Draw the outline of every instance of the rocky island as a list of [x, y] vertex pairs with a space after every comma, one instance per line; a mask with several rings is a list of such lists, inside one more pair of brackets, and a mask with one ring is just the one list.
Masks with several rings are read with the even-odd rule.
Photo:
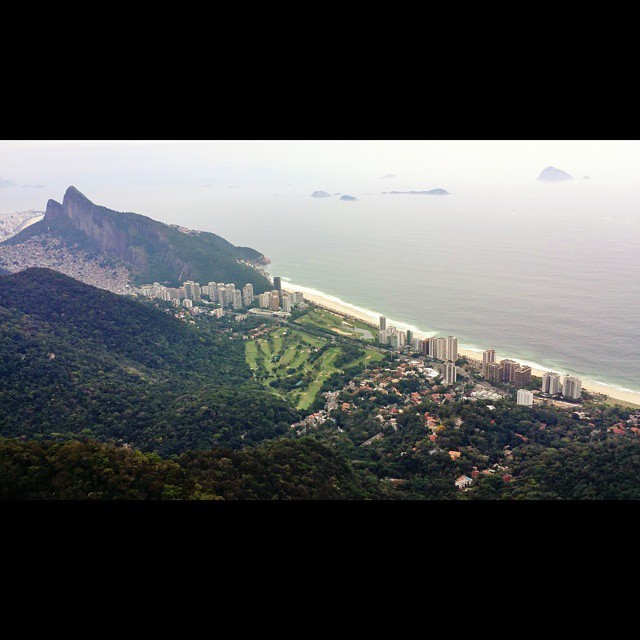
[[561, 181], [572, 180], [573, 176], [562, 170], [556, 168], [552, 166], [548, 166], [541, 172], [537, 179], [541, 181]]
[[440, 188], [428, 190], [422, 191], [417, 191], [413, 190], [409, 191], [395, 191], [383, 192], [383, 194], [408, 194], [441, 195], [449, 195], [449, 192], [445, 190]]
[[328, 193], [324, 191], [314, 191], [311, 195], [311, 197], [320, 198], [331, 197], [331, 194]]
[[354, 201], [358, 200], [358, 198], [350, 195], [345, 195], [347, 194], [343, 195], [338, 199], [345, 201]]

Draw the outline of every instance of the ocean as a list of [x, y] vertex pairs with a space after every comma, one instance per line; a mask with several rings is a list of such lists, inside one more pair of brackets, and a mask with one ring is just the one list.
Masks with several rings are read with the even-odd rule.
[[358, 193], [359, 201], [349, 202], [333, 198], [312, 198], [308, 193], [244, 196], [239, 192], [225, 202], [220, 214], [208, 213], [207, 218], [189, 221], [194, 226], [215, 231], [235, 243], [255, 247], [272, 260], [270, 272], [426, 332], [457, 336], [460, 344], [473, 348], [494, 348], [499, 356], [527, 361], [537, 366], [640, 392], [640, 189], [603, 189], [595, 181], [577, 180], [563, 183], [539, 183], [505, 188], [453, 190], [446, 196]]
[[[432, 184], [403, 186], [407, 189], [446, 188], [451, 195], [382, 195], [381, 191], [400, 188], [391, 181], [376, 180], [348, 187], [319, 184], [310, 187], [293, 184], [259, 188], [219, 186], [120, 188], [105, 185], [105, 193], [85, 191], [93, 201], [118, 210], [135, 211], [166, 222], [214, 232], [237, 244], [256, 248], [271, 259], [271, 273], [428, 333], [457, 336], [460, 344], [472, 348], [495, 348], [499, 357], [511, 357], [545, 368], [640, 392], [640, 186], [605, 187], [595, 179], [550, 184], [532, 179], [503, 185]], [[309, 197], [313, 190], [338, 191], [358, 196], [358, 201]], [[39, 196], [62, 198], [62, 193], [43, 194]], [[43, 209], [45, 202], [34, 202], [29, 206]]]

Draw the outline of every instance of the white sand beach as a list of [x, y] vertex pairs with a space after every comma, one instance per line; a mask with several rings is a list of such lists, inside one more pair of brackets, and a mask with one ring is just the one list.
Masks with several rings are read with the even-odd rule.
[[[348, 315], [378, 327], [379, 314], [373, 311], [361, 308], [327, 294], [314, 289], [283, 280], [282, 287], [288, 291], [300, 291], [304, 293], [305, 299], [341, 314]], [[594, 393], [604, 394], [612, 398], [640, 405], [640, 392], [623, 389], [582, 378], [582, 388]], [[458, 350], [459, 354], [477, 360], [482, 360], [482, 351], [466, 348], [459, 344]], [[414, 335], [421, 338], [433, 336], [434, 332], [428, 333], [415, 330]], [[410, 325], [389, 320], [389, 324], [402, 328], [410, 328]], [[532, 367], [532, 374], [541, 377], [546, 370]], [[508, 356], [497, 357], [497, 361], [501, 361]]]

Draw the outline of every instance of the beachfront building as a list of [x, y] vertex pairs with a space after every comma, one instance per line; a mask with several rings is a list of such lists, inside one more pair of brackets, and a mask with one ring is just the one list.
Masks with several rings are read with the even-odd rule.
[[383, 316], [380, 316], [379, 321], [379, 329], [382, 331], [386, 330], [387, 326], [386, 322], [387, 320], [387, 318]]
[[242, 290], [242, 294], [243, 302], [244, 306], [249, 306], [253, 302], [254, 296], [253, 285], [249, 283], [244, 286]]
[[531, 383], [531, 367], [525, 365], [521, 365], [515, 370], [514, 375], [514, 385], [520, 387], [524, 387]]
[[501, 363], [503, 367], [503, 381], [508, 382], [514, 382], [515, 378], [515, 370], [520, 367], [520, 363], [510, 359], [502, 359]]
[[421, 353], [423, 350], [423, 342], [424, 341], [419, 338], [413, 338], [411, 342], [411, 348], [412, 352], [417, 353]]
[[407, 330], [406, 333], [406, 344], [411, 345], [413, 337], [413, 333], [411, 330]]
[[543, 393], [547, 393], [551, 395], [555, 395], [561, 393], [561, 385], [560, 374], [555, 372], [545, 372], [542, 377], [542, 381], [541, 390]]
[[562, 395], [567, 398], [574, 399], [579, 399], [581, 396], [581, 390], [582, 382], [579, 378], [571, 376], [566, 376], [563, 381], [562, 390]]
[[270, 309], [274, 311], [278, 311], [279, 309], [279, 298], [280, 294], [279, 290], [273, 289], [275, 290], [270, 291], [270, 306], [269, 304]]
[[284, 312], [291, 312], [292, 304], [291, 300], [291, 296], [288, 294], [283, 294], [282, 297], [282, 307]]
[[433, 358], [445, 361], [449, 360], [453, 361], [457, 360], [458, 354], [457, 338], [452, 336], [444, 337], [428, 338], [429, 344], [428, 351], [428, 355]]
[[533, 392], [523, 389], [519, 389], [517, 392], [517, 397], [516, 402], [518, 405], [529, 406], [533, 406]]
[[274, 277], [273, 280], [273, 284], [274, 288], [278, 293], [279, 296], [282, 289], [281, 282], [281, 277]]
[[378, 336], [378, 340], [379, 344], [384, 345], [388, 344], [389, 342], [389, 333], [387, 329], [383, 329], [385, 330], [380, 330]]
[[503, 381], [503, 376], [504, 368], [502, 363], [487, 363], [487, 380], [491, 383], [497, 383]]
[[487, 365], [495, 362], [495, 355], [496, 353], [494, 349], [483, 350], [482, 363], [482, 374], [486, 379], [487, 375]]
[[270, 294], [269, 292], [266, 292], [259, 294], [258, 299], [260, 308], [269, 308], [270, 306]]
[[294, 305], [298, 305], [299, 304], [304, 303], [304, 296], [303, 292], [293, 292], [292, 297], [292, 301]]
[[451, 385], [456, 383], [457, 379], [457, 368], [454, 362], [450, 361], [446, 361], [444, 367], [443, 383], [447, 385]]
[[400, 331], [394, 330], [393, 332], [389, 332], [388, 337], [388, 344], [392, 347], [396, 349], [400, 349], [405, 344], [406, 338], [406, 334]]

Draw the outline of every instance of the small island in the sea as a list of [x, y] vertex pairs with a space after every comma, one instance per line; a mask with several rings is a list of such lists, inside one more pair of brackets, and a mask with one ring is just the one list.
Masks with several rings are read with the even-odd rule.
[[311, 197], [321, 198], [330, 197], [332, 195], [324, 191], [314, 191], [311, 195]]
[[573, 176], [562, 170], [556, 168], [552, 166], [548, 166], [540, 174], [537, 179], [541, 181], [559, 181], [572, 180]]
[[397, 191], [381, 192], [384, 194], [414, 194], [437, 195], [449, 195], [449, 192], [445, 190], [440, 188], [428, 190], [422, 191], [414, 191], [416, 190], [408, 191]]
[[379, 179], [390, 179], [398, 177], [394, 174], [389, 173], [384, 175]]
[[340, 200], [349, 201], [354, 201], [358, 200], [358, 198], [350, 195], [345, 195], [347, 194], [343, 195], [339, 198]]

